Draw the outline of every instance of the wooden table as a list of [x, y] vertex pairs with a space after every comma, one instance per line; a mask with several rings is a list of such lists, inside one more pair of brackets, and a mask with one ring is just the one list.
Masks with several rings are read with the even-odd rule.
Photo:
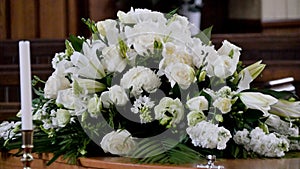
[[[51, 158], [51, 155], [47, 154], [38, 155], [34, 153], [34, 160], [31, 165], [32, 169], [189, 169], [196, 168], [196, 164], [187, 164], [178, 166], [172, 165], [152, 165], [137, 164], [131, 163], [130, 159], [117, 157], [104, 157], [82, 158], [78, 158], [78, 165], [70, 165], [61, 159], [59, 159], [55, 162], [50, 165], [51, 166], [46, 166], [47, 161]], [[227, 169], [300, 169], [300, 158], [285, 158], [281, 159], [221, 159], [217, 160], [216, 165], [223, 165]], [[5, 158], [1, 153], [0, 169], [21, 169], [23, 166], [20, 161], [20, 157], [16, 157], [9, 155]], [[199, 165], [205, 163], [205, 161], [199, 161]]]

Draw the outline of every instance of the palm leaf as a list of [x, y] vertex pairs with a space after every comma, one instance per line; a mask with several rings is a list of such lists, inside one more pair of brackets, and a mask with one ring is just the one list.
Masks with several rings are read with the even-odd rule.
[[199, 153], [187, 146], [182, 143], [178, 143], [178, 141], [169, 139], [153, 140], [149, 140], [145, 139], [139, 143], [138, 147], [132, 155], [137, 158], [139, 158], [139, 162], [142, 163], [162, 163], [177, 164], [190, 163], [195, 162], [201, 159], [202, 157], [200, 153]]

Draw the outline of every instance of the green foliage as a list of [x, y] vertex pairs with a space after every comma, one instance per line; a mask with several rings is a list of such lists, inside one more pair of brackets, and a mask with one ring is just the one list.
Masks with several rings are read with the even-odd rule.
[[159, 163], [163, 164], [167, 163], [172, 164], [177, 164], [192, 163], [197, 161], [202, 158], [201, 154], [182, 143], [178, 143], [177, 141], [170, 139], [155, 140], [151, 140], [145, 139], [139, 143], [138, 148], [133, 154], [133, 156], [138, 158], [138, 162], [141, 163]]
[[211, 36], [211, 32], [213, 27], [212, 26], [208, 28], [207, 28], [202, 31], [201, 31], [196, 35], [194, 36], [200, 39], [203, 43], [207, 45], [211, 45], [211, 40], [210, 42]]
[[82, 18], [82, 22], [86, 24], [88, 27], [91, 33], [93, 33], [93, 34], [98, 32], [98, 30], [94, 21], [90, 19], [86, 19]]
[[176, 14], [178, 10], [178, 8], [177, 8], [173, 10], [168, 13], [167, 13], [165, 17], [168, 19], [172, 18], [174, 14]]
[[76, 51], [80, 52], [82, 49], [82, 45], [84, 41], [84, 39], [81, 39], [73, 35], [70, 35], [69, 40], [71, 43], [75, 51]]

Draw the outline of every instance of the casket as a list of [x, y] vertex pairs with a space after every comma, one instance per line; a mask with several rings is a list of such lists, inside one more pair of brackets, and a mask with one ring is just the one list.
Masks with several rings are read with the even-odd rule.
[[[99, 157], [79, 158], [77, 164], [75, 165], [68, 164], [61, 158], [57, 160], [49, 166], [46, 165], [53, 155], [44, 153], [42, 154], [33, 154], [34, 160], [31, 164], [32, 169], [190, 169], [197, 168], [197, 164], [171, 165], [147, 164], [141, 164], [133, 163], [130, 159], [122, 157]], [[218, 159], [214, 165], [222, 165], [226, 169], [300, 169], [300, 160], [299, 156], [300, 154], [299, 152], [295, 154], [299, 157], [297, 158], [268, 159]], [[20, 160], [21, 158], [12, 155], [8, 153], [1, 153], [0, 168], [3, 169], [20, 169], [24, 166]], [[199, 161], [199, 164], [205, 164], [205, 161]]]

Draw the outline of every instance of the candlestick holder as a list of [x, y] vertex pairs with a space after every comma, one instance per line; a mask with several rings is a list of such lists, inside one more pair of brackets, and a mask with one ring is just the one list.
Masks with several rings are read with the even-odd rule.
[[200, 164], [196, 166], [196, 168], [205, 169], [224, 169], [224, 166], [218, 165], [214, 165], [214, 163], [216, 160], [216, 156], [214, 155], [208, 155], [206, 156], [207, 162], [207, 164]]
[[31, 169], [30, 165], [33, 160], [33, 157], [31, 153], [32, 152], [33, 144], [33, 130], [22, 130], [22, 144], [21, 148], [23, 149], [23, 155], [21, 159], [21, 163], [22, 161], [24, 166], [23, 169]]

